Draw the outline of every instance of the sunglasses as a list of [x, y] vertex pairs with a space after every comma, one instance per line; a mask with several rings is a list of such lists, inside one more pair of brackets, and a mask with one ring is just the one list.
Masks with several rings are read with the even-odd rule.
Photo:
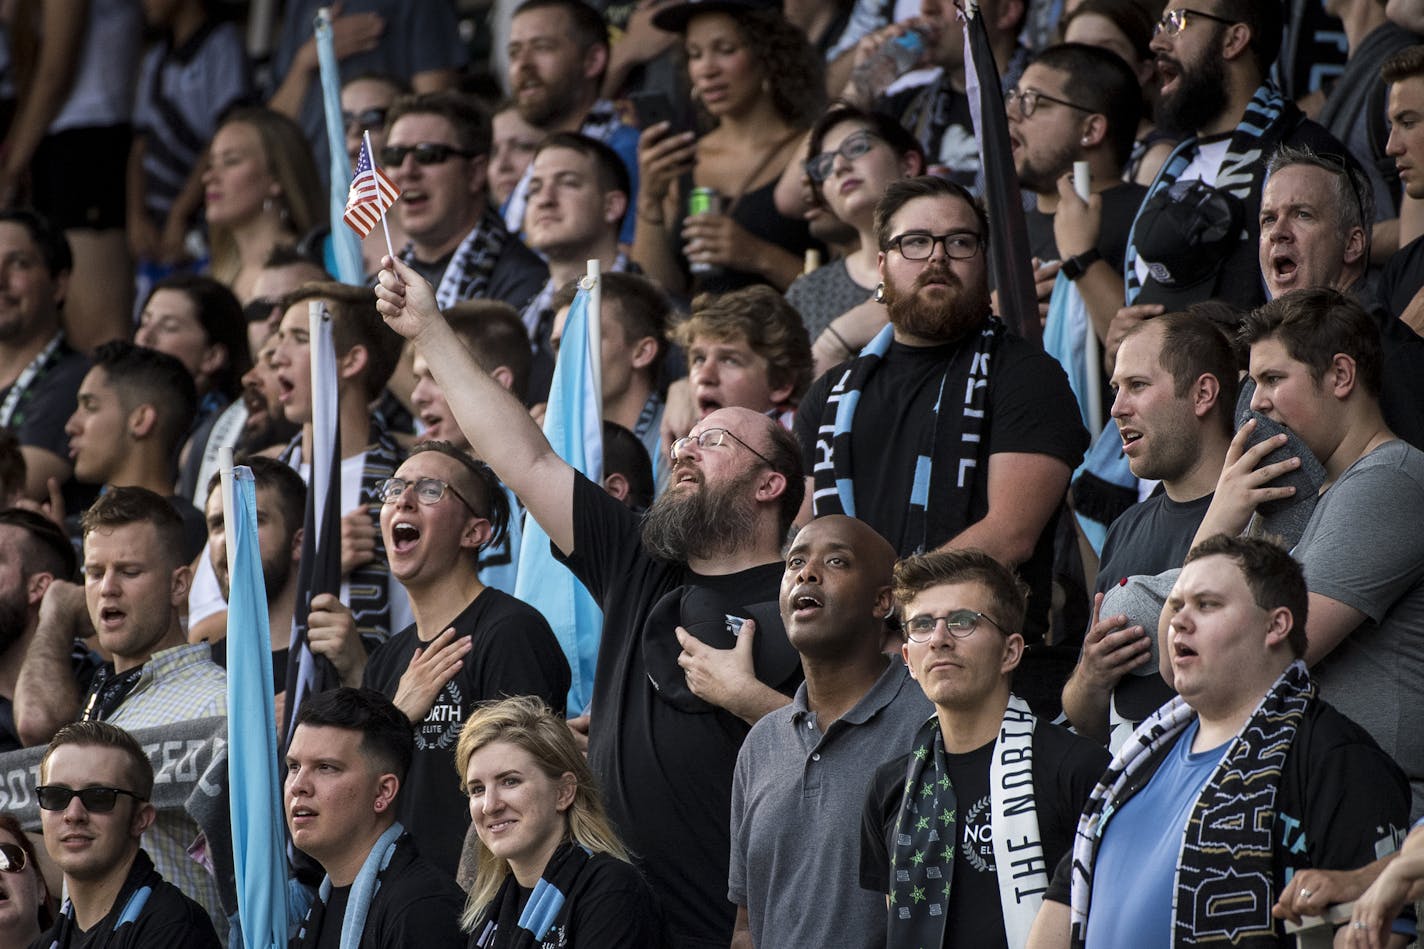
[[11, 873], [20, 873], [26, 868], [28, 860], [25, 850], [16, 844], [0, 843], [0, 872]]
[[379, 159], [383, 165], [394, 168], [400, 166], [408, 155], [413, 155], [417, 164], [424, 166], [440, 165], [455, 156], [466, 158], [476, 157], [478, 152], [440, 143], [420, 143], [413, 146], [396, 146], [388, 145], [380, 149]]
[[363, 131], [380, 129], [384, 127], [388, 111], [386, 108], [370, 108], [354, 113], [345, 111], [341, 111], [341, 118], [344, 129], [349, 130], [354, 126]]
[[65, 811], [73, 799], [77, 796], [86, 810], [92, 813], [107, 813], [113, 810], [120, 794], [129, 796], [140, 802], [146, 799], [133, 792], [124, 789], [111, 787], [89, 787], [81, 789], [75, 789], [63, 786], [37, 786], [36, 791], [39, 807], [45, 810], [54, 811]]
[[271, 318], [274, 309], [280, 306], [280, 300], [273, 298], [256, 298], [244, 306], [242, 310], [243, 316], [246, 323], [262, 323]]

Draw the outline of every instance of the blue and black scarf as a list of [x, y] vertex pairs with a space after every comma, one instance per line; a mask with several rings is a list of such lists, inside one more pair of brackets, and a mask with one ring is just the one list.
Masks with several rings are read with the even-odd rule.
[[576, 843], [564, 842], [553, 854], [528, 898], [521, 907], [521, 889], [512, 872], [508, 874], [496, 895], [485, 908], [471, 931], [475, 936], [472, 946], [478, 949], [535, 949], [542, 945], [546, 935], [557, 926], [565, 926], [571, 909], [568, 896], [591, 857], [591, 852]]

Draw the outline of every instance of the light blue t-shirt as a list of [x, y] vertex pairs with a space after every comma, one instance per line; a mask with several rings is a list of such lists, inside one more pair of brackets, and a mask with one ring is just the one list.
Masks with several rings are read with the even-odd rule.
[[1194, 720], [1184, 731], [1148, 784], [1110, 817], [1094, 863], [1092, 901], [1089, 910], [1085, 949], [1172, 949], [1171, 912], [1176, 873], [1185, 827], [1199, 794], [1223, 756], [1230, 742], [1202, 752], [1189, 752], [1198, 731], [1198, 722]]

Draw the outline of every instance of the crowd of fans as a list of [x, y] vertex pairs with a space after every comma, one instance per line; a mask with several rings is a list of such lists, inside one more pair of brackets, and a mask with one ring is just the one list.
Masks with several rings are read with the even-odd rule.
[[[345, 149], [353, 166], [366, 145], [401, 197], [361, 246], [364, 283], [338, 283], [314, 0], [283, 2], [269, 58], [249, 54], [241, 5], [195, 0], [48, 0], [0, 7], [0, 726], [0, 948], [242, 946], [226, 808], [204, 769], [227, 717], [252, 717], [227, 690], [229, 567], [219, 459], [232, 448], [253, 477], [281, 756], [293, 947], [1067, 947], [1287, 946], [1287, 925], [1334, 910], [1336, 946], [1407, 946], [1424, 877], [1424, 623], [1424, 210], [1424, 13], [1401, 0], [980, 0], [976, 7], [1002, 86], [985, 94], [966, 62], [961, 5], [949, 0], [503, 0], [475, 13], [449, 0], [346, 0], [330, 9]], [[543, 431], [556, 364], [589, 260], [600, 262], [602, 471], [594, 481], [559, 457]], [[310, 596], [309, 488], [317, 440], [309, 308], [329, 314], [336, 367], [340, 590]], [[1022, 199], [1038, 312], [1016, 313], [990, 259], [1010, 244], [985, 200], [993, 168], [1012, 165]], [[569, 571], [602, 609], [602, 635], [585, 641], [525, 599]], [[307, 653], [337, 684], [298, 703], [285, 689]], [[1008, 147], [977, 139], [974, 112], [1003, 107]]]

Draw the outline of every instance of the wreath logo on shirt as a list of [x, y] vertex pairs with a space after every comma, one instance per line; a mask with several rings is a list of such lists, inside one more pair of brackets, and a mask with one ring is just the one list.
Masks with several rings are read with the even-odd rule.
[[979, 873], [989, 873], [997, 871], [993, 861], [992, 823], [989, 816], [990, 797], [986, 794], [966, 812], [961, 843], [961, 849], [967, 862]]
[[447, 751], [456, 745], [463, 723], [464, 704], [462, 692], [457, 682], [453, 680], [443, 687], [415, 733], [415, 751]]

